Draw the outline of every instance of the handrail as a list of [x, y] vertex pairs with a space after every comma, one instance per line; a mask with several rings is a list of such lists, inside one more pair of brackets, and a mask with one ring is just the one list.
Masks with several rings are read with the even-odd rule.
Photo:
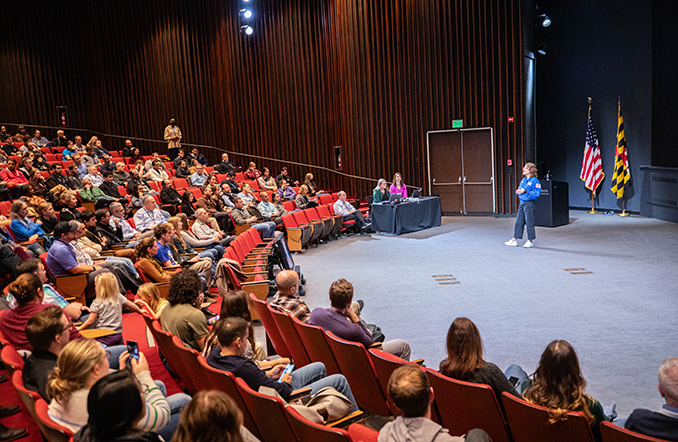
[[[262, 160], [294, 165], [299, 166], [312, 168], [329, 172], [348, 178], [373, 182], [377, 182], [378, 179], [349, 174], [322, 166], [319, 166], [306, 163], [302, 163], [293, 161], [261, 156], [247, 153], [240, 153], [232, 150], [228, 150], [209, 145], [187, 143], [181, 142], [182, 146], [186, 146], [213, 150], [219, 153], [227, 153], [231, 155], [254, 158]], [[15, 126], [38, 127], [47, 129], [77, 131], [81, 131], [93, 134], [99, 136], [122, 139], [131, 139], [129, 140], [167, 144], [165, 140], [159, 140], [110, 134], [103, 133], [88, 129], [69, 127], [55, 126], [37, 125], [21, 123], [6, 123], [0, 122], [0, 125], [9, 126]], [[413, 188], [419, 188], [422, 186], [417, 186], [410, 184]]]

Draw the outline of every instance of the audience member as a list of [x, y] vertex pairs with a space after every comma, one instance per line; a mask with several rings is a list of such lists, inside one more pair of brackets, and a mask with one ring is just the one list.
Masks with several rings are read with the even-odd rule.
[[266, 190], [277, 191], [277, 186], [274, 178], [270, 174], [270, 168], [264, 167], [263, 173], [257, 180], [258, 185], [262, 190]]
[[266, 221], [272, 221], [277, 225], [282, 223], [281, 215], [278, 212], [274, 204], [269, 201], [269, 196], [267, 192], [261, 191], [259, 195], [261, 202], [257, 205], [257, 209], [262, 216]]
[[443, 442], [491, 442], [490, 437], [481, 429], [473, 429], [464, 437], [451, 436], [447, 429], [434, 422], [431, 418], [432, 413], [431, 406], [435, 396], [424, 371], [418, 366], [411, 364], [405, 364], [393, 372], [388, 383], [388, 395], [397, 408], [402, 411], [403, 415], [396, 417], [395, 421], [389, 422], [379, 431], [378, 442], [399, 442], [420, 441]]
[[287, 183], [293, 184], [298, 187], [299, 183], [299, 182], [290, 177], [289, 174], [288, 168], [284, 165], [281, 169], [281, 173], [276, 178], [276, 183], [279, 188], [282, 187], [281, 183], [283, 180], [289, 182]]
[[181, 205], [182, 200], [182, 196], [176, 189], [172, 187], [172, 182], [168, 179], [162, 180], [162, 189], [160, 192], [160, 198], [163, 204], [170, 205], [177, 207], [177, 206]]
[[67, 191], [62, 193], [60, 197], [60, 201], [62, 208], [59, 217], [60, 221], [64, 221], [79, 220], [81, 212], [76, 208], [79, 203], [75, 192], [71, 191]]
[[257, 217], [252, 215], [244, 207], [243, 199], [236, 197], [234, 201], [235, 209], [232, 210], [231, 214], [236, 225], [248, 225], [256, 229], [261, 234], [262, 238], [273, 238], [274, 236], [276, 225], [274, 222], [268, 221], [257, 223]]
[[214, 218], [210, 218], [208, 212], [203, 208], [195, 210], [196, 220], [192, 227], [193, 234], [200, 240], [207, 240], [215, 238], [218, 238], [222, 246], [226, 247], [235, 238], [227, 235], [220, 230]]
[[195, 147], [191, 149], [191, 153], [190, 154], [187, 158], [187, 160], [189, 164], [191, 163], [194, 158], [200, 165], [205, 166], [207, 165], [207, 161], [203, 154], [199, 152], [199, 150]]
[[673, 441], [678, 441], [678, 357], [672, 357], [663, 361], [659, 368], [658, 388], [660, 395], [664, 398], [665, 402], [660, 411], [653, 411], [645, 409], [635, 409], [628, 418], [624, 426], [628, 429], [642, 434], [648, 436]]
[[159, 163], [158, 165], [163, 171], [167, 169], [166, 168], [162, 162], [162, 161], [158, 153], [159, 152], [153, 152], [150, 159], [146, 160], [144, 163], [144, 171], [147, 172], [151, 171], [153, 167], [153, 163], [157, 161]]
[[178, 149], [176, 157], [172, 159], [173, 163], [175, 167], [173, 168], [178, 169], [180, 166], [182, 161], [186, 161], [186, 156], [185, 152], [183, 148], [179, 148], [181, 149]]
[[250, 185], [246, 183], [242, 186], [241, 192], [237, 194], [237, 197], [241, 198], [246, 205], [254, 207], [258, 202], [254, 193]]
[[297, 194], [295, 190], [292, 188], [286, 180], [281, 180], [279, 186], [278, 193], [281, 197], [282, 199], [291, 200], [295, 200]]
[[193, 217], [195, 213], [195, 206], [194, 208], [195, 197], [191, 191], [185, 191], [182, 196], [181, 207], [181, 212], [188, 216]]
[[244, 173], [244, 177], [249, 180], [256, 181], [261, 175], [261, 171], [260, 171], [256, 168], [256, 164], [254, 162], [250, 162], [248, 166], [248, 168]]
[[211, 187], [206, 187], [203, 194], [196, 202], [196, 207], [206, 210], [210, 216], [216, 219], [222, 231], [230, 231], [230, 218], [229, 213], [232, 209], [228, 207], [224, 208], [221, 199], [215, 196]]
[[309, 192], [308, 188], [305, 184], [301, 184], [299, 193], [295, 199], [295, 205], [298, 209], [303, 210], [309, 208], [317, 207], [318, 205], [317, 201], [313, 200], [308, 196]]
[[87, 169], [87, 174], [83, 177], [83, 181], [85, 178], [89, 178], [93, 186], [98, 187], [104, 182], [104, 177], [99, 171], [96, 165], [89, 165]]
[[29, 185], [28, 179], [24, 175], [23, 173], [17, 170], [17, 163], [15, 159], [11, 158], [7, 162], [7, 167], [0, 170], [0, 180], [4, 181], [7, 187], [11, 192], [14, 198], [17, 198], [28, 193]]
[[85, 152], [86, 151], [86, 147], [82, 142], [82, 138], [79, 134], [74, 137], [74, 146], [75, 151], [81, 154]]
[[305, 302], [300, 299], [299, 290], [300, 279], [296, 271], [292, 270], [284, 270], [279, 272], [275, 279], [277, 290], [272, 301], [270, 302], [270, 306], [278, 310], [288, 313], [303, 322], [307, 322], [311, 314], [311, 312]]
[[[354, 289], [351, 283], [342, 278], [334, 282], [330, 288], [329, 293], [331, 308], [327, 309], [317, 308], [312, 311], [308, 323], [319, 326], [325, 330], [330, 331], [340, 338], [350, 341], [360, 342], [367, 348], [375, 342], [372, 334], [351, 307]], [[409, 361], [411, 350], [409, 344], [400, 339], [383, 342], [382, 350], [400, 357]]]
[[525, 400], [551, 409], [549, 418], [552, 423], [566, 418], [566, 413], [570, 411], [577, 411], [582, 413], [591, 425], [595, 441], [601, 441], [599, 426], [601, 422], [610, 420], [605, 414], [602, 406], [596, 399], [585, 393], [586, 381], [582, 374], [577, 355], [573, 347], [567, 342], [563, 340], [554, 340], [545, 349], [533, 377], [531, 386], [524, 394]]
[[[225, 250], [221, 244], [221, 240], [218, 235], [207, 239], [199, 239], [191, 230], [187, 229], [188, 224], [188, 219], [185, 213], [179, 213], [177, 216], [181, 223], [173, 223], [177, 233], [179, 233], [186, 246], [184, 247], [204, 248], [205, 250], [209, 250], [213, 249], [217, 251], [217, 261], [223, 257]], [[172, 218], [170, 218], [170, 222], [172, 222]]]
[[162, 328], [176, 336], [188, 347], [198, 351], [202, 350], [208, 333], [207, 322], [205, 316], [200, 309], [205, 296], [199, 291], [200, 279], [197, 272], [187, 269], [178, 273], [171, 278], [168, 296], [169, 306], [165, 307], [161, 315]]
[[218, 440], [226, 442], [258, 442], [259, 440], [243, 426], [243, 418], [242, 413], [232, 398], [222, 391], [215, 390], [197, 392], [191, 401], [185, 408], [181, 415], [179, 426], [171, 442], [212, 442]]
[[125, 163], [121, 162], [116, 163], [116, 168], [113, 172], [114, 181], [121, 186], [126, 186], [130, 178], [130, 174], [125, 170], [126, 168]]
[[174, 271], [167, 271], [156, 257], [158, 252], [158, 245], [154, 237], [146, 237], [141, 240], [136, 247], [136, 249], [138, 260], [136, 264], [143, 272], [147, 279], [155, 283], [168, 283], [174, 274]]
[[40, 130], [35, 130], [34, 132], [34, 136], [31, 140], [32, 143], [39, 147], [46, 147], [50, 141], [42, 135]]
[[102, 141], [97, 139], [92, 147], [95, 154], [98, 159], [98, 160], [102, 160], [104, 157], [104, 155], [108, 155], [110, 158], [110, 152], [106, 149], [103, 146]]
[[[74, 436], [74, 441], [81, 442], [105, 442], [112, 441], [159, 442], [165, 440], [155, 433], [139, 430], [134, 428], [143, 418], [146, 411], [144, 407], [143, 392], [138, 381], [130, 371], [122, 370], [107, 375], [95, 382], [87, 397], [87, 409], [88, 417], [87, 422]], [[124, 404], [124, 406], [111, 406], [111, 404]]]
[[[35, 222], [28, 217], [28, 205], [24, 200], [20, 199], [13, 202], [10, 208], [10, 218], [11, 220], [10, 227], [18, 241], [34, 241], [40, 238], [45, 238], [46, 235], [39, 222]], [[43, 249], [40, 254], [44, 253]]]
[[277, 192], [272, 194], [272, 203], [278, 213], [280, 217], [289, 213], [284, 207], [282, 199], [278, 193]]
[[53, 139], [52, 143], [52, 147], [66, 147], [69, 141], [67, 139], [63, 130], [59, 129], [56, 133], [57, 137]]
[[221, 174], [227, 174], [228, 172], [235, 171], [236, 167], [230, 162], [228, 153], [222, 153], [221, 157], [222, 161], [218, 164], [214, 166], [216, 171]]
[[198, 164], [195, 168], [195, 173], [190, 176], [190, 181], [193, 186], [198, 187], [202, 187], [207, 181], [209, 175], [205, 172], [203, 164]]
[[57, 365], [57, 358], [60, 352], [70, 340], [70, 322], [64, 313], [58, 306], [52, 305], [33, 315], [28, 321], [25, 332], [27, 339], [33, 349], [31, 355], [27, 358], [22, 372], [22, 376], [25, 387], [29, 390], [37, 392], [47, 401], [51, 400], [47, 394], [47, 386], [49, 376]]
[[164, 223], [154, 228], [154, 233], [157, 244], [158, 251], [154, 257], [166, 268], [175, 268], [185, 264], [190, 269], [196, 271], [208, 288], [211, 283], [213, 273], [212, 268], [212, 259], [207, 257], [203, 258], [196, 256], [189, 259], [182, 259], [175, 248], [173, 243], [173, 239], [175, 234], [173, 225], [169, 223]]
[[36, 218], [36, 222], [40, 224], [43, 230], [47, 235], [52, 235], [54, 228], [59, 221], [55, 214], [52, 203], [45, 202], [40, 204], [37, 209], [38, 218]]
[[51, 189], [59, 185], [61, 185], [69, 189], [71, 188], [66, 178], [63, 174], [63, 166], [59, 163], [55, 163], [52, 169], [52, 173], [50, 175], [46, 180], [46, 186]]
[[227, 175], [226, 179], [223, 180], [221, 184], [226, 184], [229, 186], [231, 195], [232, 194], [236, 194], [240, 192], [240, 188], [238, 184], [235, 180], [235, 171], [231, 171], [226, 174]]
[[[77, 190], [82, 187], [82, 183], [77, 164], [72, 164], [68, 166], [68, 174], [66, 178], [68, 184], [68, 188], [73, 190]], [[75, 160], [78, 161], [80, 160]]]
[[[476, 326], [470, 319], [461, 317], [455, 319], [449, 327], [446, 345], [447, 357], [440, 364], [440, 373], [446, 376], [463, 381], [488, 385], [492, 387], [499, 404], [502, 405], [501, 394], [505, 392], [517, 397], [521, 397], [520, 392], [528, 386], [526, 373], [516, 365], [511, 365], [504, 374], [495, 364], [485, 361], [483, 357], [483, 346], [480, 334]], [[512, 384], [508, 379], [509, 377], [515, 377]]]
[[185, 160], [181, 160], [178, 167], [176, 167], [175, 172], [175, 176], [178, 178], [190, 179], [191, 173], [190, 169], [188, 168], [188, 164]]
[[349, 385], [343, 375], [338, 374], [327, 376], [325, 366], [320, 362], [312, 363], [288, 373], [282, 374], [286, 364], [277, 365], [267, 372], [259, 368], [256, 364], [242, 356], [246, 349], [249, 331], [247, 321], [238, 317], [232, 317], [218, 322], [219, 326], [216, 332], [220, 346], [213, 349], [207, 359], [209, 365], [218, 369], [230, 372], [235, 376], [243, 379], [253, 390], [258, 391], [262, 385], [276, 390], [284, 400], [289, 400], [291, 393], [295, 390], [309, 386], [312, 394], [327, 386], [333, 387], [351, 402], [351, 412], [358, 409]]
[[78, 331], [91, 327], [112, 330], [116, 332], [115, 334], [99, 338], [98, 341], [108, 346], [123, 344], [122, 332], [123, 328], [122, 317], [122, 310], [124, 306], [141, 314], [141, 310], [133, 303], [120, 293], [117, 281], [112, 273], [104, 273], [96, 277], [95, 283], [96, 287], [96, 298], [89, 307], [90, 311], [89, 318], [78, 327]]
[[164, 212], [157, 208], [156, 202], [153, 196], [148, 195], [143, 198], [143, 207], [136, 212], [133, 218], [137, 230], [143, 233], [154, 228], [156, 226], [165, 223], [169, 217], [169, 213]]
[[[212, 241], [205, 241], [209, 245], [217, 245], [221, 248], [222, 252], [216, 248], [211, 247], [197, 252], [186, 242], [182, 236], [183, 222], [180, 217], [171, 217], [168, 222], [173, 228], [172, 244], [173, 246], [172, 253], [178, 253], [180, 256], [192, 254], [197, 254], [197, 257], [201, 258], [209, 258], [212, 263], [212, 275], [216, 275], [216, 267], [218, 262], [223, 256], [223, 246]], [[175, 260], [177, 259], [175, 255]]]
[[169, 303], [167, 299], [161, 298], [157, 285], [153, 283], [146, 283], [141, 285], [137, 293], [138, 299], [135, 299], [134, 303], [151, 315], [154, 320], [159, 320], [162, 311]]
[[317, 194], [322, 192], [315, 183], [313, 174], [309, 173], [307, 173], [304, 180], [303, 185], [304, 183], [307, 187], [309, 196], [313, 197]]
[[124, 145], [122, 151], [122, 156], [126, 158], [132, 156], [133, 151], [135, 148], [131, 140], [128, 139], [124, 141]]
[[355, 220], [357, 223], [358, 228], [361, 235], [365, 234], [366, 222], [361, 212], [348, 202], [346, 192], [342, 190], [338, 194], [338, 199], [333, 206], [335, 215], [343, 215], [344, 221]]
[[[0, 332], [13, 347], [18, 350], [33, 350], [26, 336], [25, 332], [26, 326], [30, 318], [35, 314], [49, 307], [49, 305], [43, 303], [44, 292], [43, 291], [42, 283], [37, 275], [30, 273], [25, 273], [20, 275], [8, 286], [9, 290], [13, 295], [17, 303], [17, 307], [7, 311], [3, 314], [0, 324]], [[69, 327], [70, 338], [75, 339], [80, 337], [79, 332], [73, 327]]]
[[113, 172], [106, 172], [103, 177], [105, 181], [98, 188], [110, 199], [118, 200], [121, 203], [126, 203], [127, 201], [119, 192], [117, 183], [114, 181], [114, 177]]
[[104, 154], [102, 159], [102, 163], [100, 166], [100, 170], [101, 174], [105, 176], [108, 173], [112, 173], [116, 171], [116, 164], [111, 161], [111, 156], [107, 154]]

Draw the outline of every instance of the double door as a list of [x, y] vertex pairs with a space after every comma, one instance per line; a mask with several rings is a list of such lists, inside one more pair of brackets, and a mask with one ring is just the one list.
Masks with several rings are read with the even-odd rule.
[[492, 128], [470, 128], [449, 130], [431, 131], [427, 133], [428, 166], [429, 188], [432, 195], [440, 196], [443, 214], [469, 214], [486, 215], [496, 213], [496, 196], [494, 182], [494, 149]]

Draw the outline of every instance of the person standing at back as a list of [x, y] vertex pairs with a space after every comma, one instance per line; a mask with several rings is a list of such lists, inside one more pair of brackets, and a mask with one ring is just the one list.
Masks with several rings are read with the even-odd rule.
[[175, 160], [173, 159], [176, 158], [178, 151], [181, 146], [182, 133], [180, 129], [176, 123], [175, 117], [171, 117], [168, 125], [164, 131], [164, 138], [168, 143], [168, 155], [171, 160]]

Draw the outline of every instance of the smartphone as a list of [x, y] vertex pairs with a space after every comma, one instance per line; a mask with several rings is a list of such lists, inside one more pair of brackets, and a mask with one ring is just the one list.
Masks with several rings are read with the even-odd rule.
[[138, 343], [135, 341], [127, 341], [127, 350], [132, 358], [135, 358], [138, 362], [139, 358], [139, 354]]
[[512, 376], [507, 380], [516, 388], [518, 388], [518, 386], [519, 378]]
[[278, 379], [278, 383], [281, 383], [284, 375], [292, 372], [294, 368], [294, 364], [290, 363], [285, 368]]

